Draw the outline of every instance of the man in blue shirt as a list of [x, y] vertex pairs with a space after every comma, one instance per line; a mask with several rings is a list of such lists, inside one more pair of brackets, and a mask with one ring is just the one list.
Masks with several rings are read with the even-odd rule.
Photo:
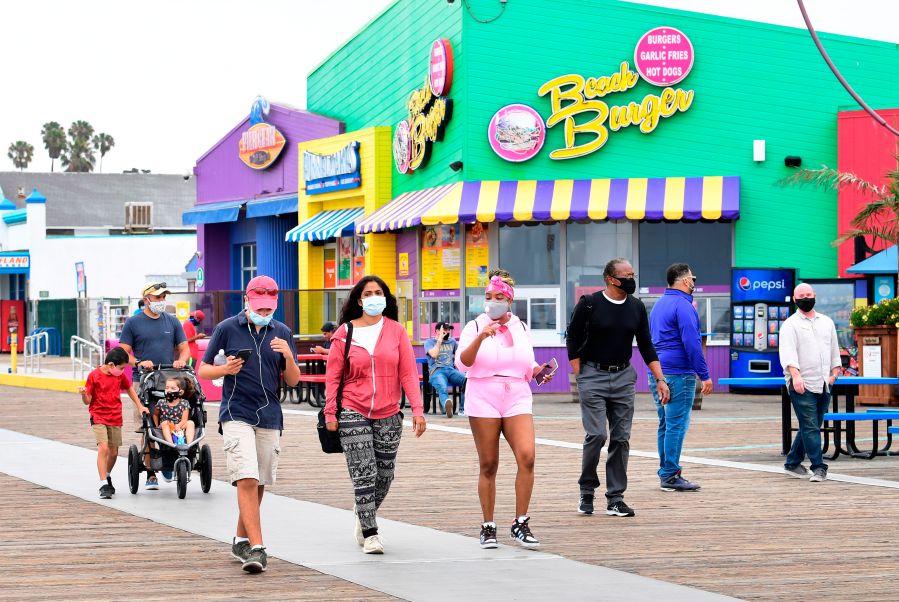
[[[278, 285], [269, 276], [257, 276], [247, 284], [244, 311], [221, 322], [214, 331], [198, 371], [201, 378], [212, 380], [224, 377], [219, 419], [230, 481], [237, 489], [239, 512], [236, 534], [232, 544], [232, 556], [241, 561], [244, 570], [255, 574], [266, 569], [267, 559], [261, 533], [260, 507], [265, 485], [274, 483], [280, 452], [280, 434], [284, 427], [278, 392], [282, 371], [287, 386], [295, 386], [300, 379], [290, 328], [272, 318], [278, 301]], [[223, 350], [228, 359], [225, 365], [212, 364], [219, 350]]]
[[712, 383], [706, 362], [702, 352], [699, 316], [693, 305], [693, 295], [696, 279], [689, 265], [682, 263], [675, 263], [668, 267], [666, 275], [669, 287], [653, 307], [650, 317], [650, 329], [652, 340], [670, 389], [670, 400], [666, 403], [660, 401], [655, 391], [655, 378], [649, 374], [650, 387], [655, 399], [659, 418], [658, 441], [660, 487], [664, 491], [698, 491], [700, 486], [683, 479], [679, 462], [684, 439], [688, 428], [695, 392], [697, 374], [702, 382], [702, 394], [709, 395], [712, 391]]
[[[448, 401], [448, 386], [462, 387], [465, 382], [465, 375], [454, 367], [454, 359], [458, 345], [457, 341], [452, 337], [452, 324], [445, 322], [438, 322], [435, 327], [435, 336], [427, 340], [424, 344], [424, 348], [429, 364], [429, 383], [437, 392], [441, 411], [450, 419], [453, 415], [453, 404]], [[464, 392], [460, 397], [459, 415], [464, 415]]]

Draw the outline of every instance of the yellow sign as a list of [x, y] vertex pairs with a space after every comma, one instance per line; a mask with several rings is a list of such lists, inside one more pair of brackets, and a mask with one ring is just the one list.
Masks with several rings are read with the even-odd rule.
[[258, 123], [242, 133], [239, 143], [239, 157], [249, 167], [256, 170], [263, 170], [270, 166], [277, 158], [286, 144], [284, 136], [272, 125], [265, 123]]
[[422, 290], [450, 290], [459, 289], [461, 285], [461, 238], [459, 234], [459, 225], [450, 225], [446, 226], [430, 226], [425, 229], [423, 239], [421, 275]]
[[177, 301], [176, 304], [176, 316], [180, 322], [189, 319], [190, 309], [190, 303], [187, 301]]
[[[546, 121], [547, 128], [563, 123], [565, 148], [553, 150], [550, 154], [551, 159], [568, 159], [582, 156], [599, 150], [609, 139], [609, 130], [615, 131], [636, 124], [642, 133], [648, 134], [655, 130], [661, 119], [689, 109], [693, 103], [694, 91], [666, 87], [658, 94], [646, 94], [640, 103], [632, 102], [622, 105], [609, 105], [605, 101], [597, 99], [613, 93], [624, 92], [634, 87], [639, 80], [639, 75], [631, 70], [628, 61], [620, 63], [619, 71], [609, 76], [585, 78], [576, 74], [561, 75], [543, 84], [538, 91], [539, 96], [550, 95], [552, 113]], [[588, 142], [576, 144], [577, 134], [594, 136]], [[579, 117], [588, 117], [592, 113], [594, 118], [577, 123]]]
[[409, 275], [409, 253], [400, 253], [398, 257], [398, 275], [402, 277]]
[[467, 231], [465, 248], [466, 256], [466, 288], [485, 288], [488, 283], [488, 264], [489, 260], [487, 236], [487, 226], [476, 221]]

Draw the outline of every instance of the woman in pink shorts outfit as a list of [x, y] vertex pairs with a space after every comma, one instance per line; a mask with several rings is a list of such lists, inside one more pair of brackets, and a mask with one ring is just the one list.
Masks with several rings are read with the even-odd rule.
[[540, 542], [530, 532], [528, 510], [534, 482], [535, 435], [532, 413], [532, 397], [529, 382], [543, 367], [535, 362], [534, 351], [527, 328], [510, 310], [514, 296], [514, 281], [505, 270], [492, 270], [485, 294], [485, 312], [464, 327], [460, 337], [456, 360], [457, 368], [467, 373], [466, 396], [466, 411], [478, 453], [480, 466], [478, 492], [484, 519], [479, 540], [482, 548], [497, 548], [496, 525], [493, 519], [496, 493], [496, 474], [498, 466], [500, 433], [504, 435], [515, 456], [518, 467], [516, 479], [516, 518], [511, 529], [511, 536], [525, 547], [538, 547]]

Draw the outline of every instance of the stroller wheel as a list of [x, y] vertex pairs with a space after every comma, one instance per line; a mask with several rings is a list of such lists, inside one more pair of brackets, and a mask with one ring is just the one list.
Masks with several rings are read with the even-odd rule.
[[200, 467], [199, 465], [201, 488], [204, 494], [210, 491], [212, 479], [212, 457], [210, 447], [204, 444], [200, 450]]
[[180, 461], [176, 463], [177, 493], [179, 499], [184, 499], [186, 495], [186, 490], [189, 477], [189, 461]]
[[130, 492], [135, 495], [138, 492], [141, 463], [140, 454], [136, 446], [132, 444], [129, 448], [128, 461], [128, 480]]

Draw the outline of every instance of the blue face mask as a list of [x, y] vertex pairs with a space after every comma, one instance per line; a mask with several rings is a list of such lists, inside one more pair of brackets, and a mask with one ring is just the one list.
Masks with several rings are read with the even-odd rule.
[[256, 325], [261, 327], [269, 325], [273, 317], [273, 313], [267, 316], [263, 316], [252, 311], [251, 309], [247, 308], [246, 310], [248, 318]]
[[363, 311], [368, 315], [373, 317], [381, 315], [385, 309], [387, 301], [384, 296], [373, 296], [362, 299], [362, 303]]

